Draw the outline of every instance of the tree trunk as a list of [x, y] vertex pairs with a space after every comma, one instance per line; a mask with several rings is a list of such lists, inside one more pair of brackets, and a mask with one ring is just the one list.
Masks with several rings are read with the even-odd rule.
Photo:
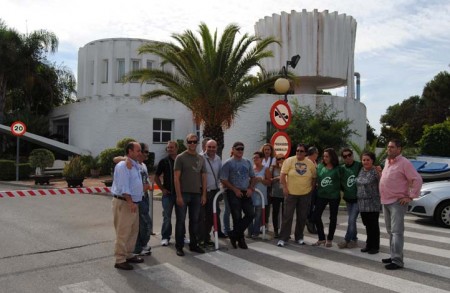
[[205, 123], [205, 125], [203, 133], [203, 138], [208, 137], [210, 137], [216, 141], [218, 145], [217, 154], [221, 157], [222, 157], [222, 153], [224, 146], [224, 132], [222, 126], [218, 125], [212, 125]]

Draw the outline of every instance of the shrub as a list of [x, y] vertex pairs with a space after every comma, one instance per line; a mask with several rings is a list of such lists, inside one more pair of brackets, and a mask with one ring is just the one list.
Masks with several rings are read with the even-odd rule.
[[184, 140], [182, 139], [177, 139], [178, 148], [177, 153], [178, 154], [179, 154], [183, 152], [187, 149], [184, 143]]
[[14, 180], [15, 178], [16, 167], [15, 166], [15, 161], [9, 160], [0, 160], [0, 180]]
[[33, 169], [29, 163], [20, 163], [19, 166], [19, 179], [28, 179], [30, 175], [33, 171]]
[[126, 137], [120, 140], [116, 143], [116, 148], [120, 148], [124, 150], [128, 143], [131, 142], [136, 141], [136, 142], [138, 141], [134, 139], [129, 137]]
[[55, 158], [52, 152], [46, 149], [42, 148], [38, 148], [31, 151], [29, 158], [29, 162], [31, 167], [34, 169], [38, 167], [40, 168], [42, 172], [43, 172], [45, 168], [53, 166], [53, 164], [55, 160]]
[[422, 153], [427, 155], [442, 156], [450, 156], [450, 150], [449, 146], [450, 136], [450, 119], [442, 123], [431, 125], [433, 126], [425, 126], [424, 134], [423, 135], [419, 142], [419, 144]]
[[107, 148], [100, 153], [99, 156], [100, 165], [102, 174], [112, 174], [113, 172], [114, 165], [113, 158], [117, 156], [124, 156], [125, 154], [125, 149], [123, 148]]
[[70, 160], [69, 163], [65, 164], [63, 171], [63, 176], [67, 178], [84, 178], [85, 176], [85, 167], [82, 162], [80, 156], [76, 156]]

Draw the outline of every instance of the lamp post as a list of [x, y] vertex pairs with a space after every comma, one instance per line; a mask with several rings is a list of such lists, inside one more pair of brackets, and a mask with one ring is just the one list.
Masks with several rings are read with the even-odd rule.
[[284, 94], [284, 101], [287, 102], [287, 91], [288, 93], [290, 87], [290, 83], [288, 79], [287, 78], [287, 69], [290, 65], [293, 68], [295, 68], [299, 61], [301, 57], [297, 54], [291, 58], [291, 60], [286, 61], [286, 66], [282, 66], [282, 73], [283, 77], [278, 78], [275, 82], [274, 87], [277, 93]]

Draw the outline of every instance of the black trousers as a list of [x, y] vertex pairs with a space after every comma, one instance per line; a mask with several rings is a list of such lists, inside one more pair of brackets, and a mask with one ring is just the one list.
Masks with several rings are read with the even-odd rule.
[[[243, 238], [244, 236], [244, 232], [253, 220], [254, 216], [254, 210], [252, 201], [252, 197], [247, 197], [245, 191], [243, 191], [243, 197], [238, 198], [233, 191], [229, 190], [227, 192], [227, 198], [229, 202], [230, 210], [232, 216], [233, 222], [233, 230], [228, 233], [234, 237]], [[242, 217], [242, 212], [244, 213], [244, 217]]]
[[366, 247], [370, 250], [379, 250], [380, 246], [380, 239], [379, 216], [379, 212], [362, 212], [360, 213], [361, 215], [362, 221], [366, 228], [367, 239], [366, 240]]

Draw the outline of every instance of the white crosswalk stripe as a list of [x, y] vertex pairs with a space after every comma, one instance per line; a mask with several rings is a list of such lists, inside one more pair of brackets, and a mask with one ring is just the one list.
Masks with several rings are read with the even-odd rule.
[[274, 249], [273, 245], [260, 242], [254, 243], [249, 246], [252, 249], [265, 254], [277, 257], [281, 259], [322, 271], [332, 274], [373, 285], [382, 288], [399, 292], [406, 292], [410, 293], [415, 292], [449, 292], [446, 290], [442, 290], [414, 282], [364, 269], [338, 262], [326, 260], [327, 259], [312, 256], [299, 252], [281, 248]]
[[139, 270], [135, 271], [140, 274], [155, 282], [160, 286], [172, 292], [202, 292], [206, 293], [213, 292], [221, 293], [225, 291], [213, 285], [208, 283], [203, 280], [192, 275], [168, 263], [152, 266], [145, 266], [141, 265]]
[[[404, 245], [404, 249], [416, 252], [435, 256], [442, 257], [450, 259], [450, 250], [431, 247], [429, 246], [415, 244], [413, 243], [405, 242]], [[389, 247], [389, 239], [384, 238], [380, 238], [380, 245], [386, 246]], [[345, 237], [346, 231], [336, 230], [335, 235], [336, 236]], [[362, 233], [358, 233], [358, 237], [362, 239], [366, 239], [366, 235]]]
[[[444, 234], [450, 234], [450, 229], [445, 229], [437, 227], [427, 225], [427, 226], [415, 223], [412, 223], [406, 220], [413, 220], [413, 221], [418, 219], [417, 217], [415, 218], [405, 217], [405, 222], [404, 222], [406, 229], [411, 228], [416, 229], [425, 230], [428, 232], [436, 232]], [[385, 224], [385, 222], [383, 216], [381, 215], [379, 219], [380, 224]], [[361, 222], [361, 219], [358, 219], [359, 222]]]
[[[449, 237], [437, 236], [435, 235], [431, 237], [427, 234], [414, 232], [406, 231], [404, 231], [404, 236], [407, 237], [424, 240], [429, 240], [434, 242], [438, 242], [447, 244], [450, 243], [450, 241]], [[365, 229], [365, 226], [361, 223], [357, 223], [357, 227], [360, 229]], [[346, 227], [349, 225], [346, 223], [342, 223], [338, 225], [341, 226]], [[382, 233], [383, 232], [383, 228], [381, 227], [380, 229]], [[386, 231], [385, 228], [384, 231]]]
[[219, 252], [210, 253], [197, 256], [197, 258], [219, 267], [249, 280], [255, 281], [269, 287], [282, 292], [299, 292], [299, 287], [306, 292], [340, 292], [301, 279], [290, 276], [262, 266], [225, 253], [218, 251]]
[[[445, 266], [422, 261], [409, 258], [404, 258], [405, 268], [412, 269], [421, 272], [438, 276], [445, 278], [450, 279], [450, 267]], [[330, 248], [322, 248], [329, 250], [353, 256], [354, 257], [362, 258], [374, 261], [379, 264], [381, 259], [390, 257], [390, 255], [385, 253], [381, 253], [373, 255], [368, 254], [360, 252], [359, 248], [355, 249], [340, 249], [334, 246]], [[304, 239], [307, 243], [314, 243], [318, 239], [306, 236]]]
[[109, 293], [116, 293], [112, 289], [107, 286], [103, 281], [99, 279], [94, 279], [96, 280], [82, 282], [63, 286], [59, 287], [60, 291], [64, 293], [92, 293], [96, 292]]

